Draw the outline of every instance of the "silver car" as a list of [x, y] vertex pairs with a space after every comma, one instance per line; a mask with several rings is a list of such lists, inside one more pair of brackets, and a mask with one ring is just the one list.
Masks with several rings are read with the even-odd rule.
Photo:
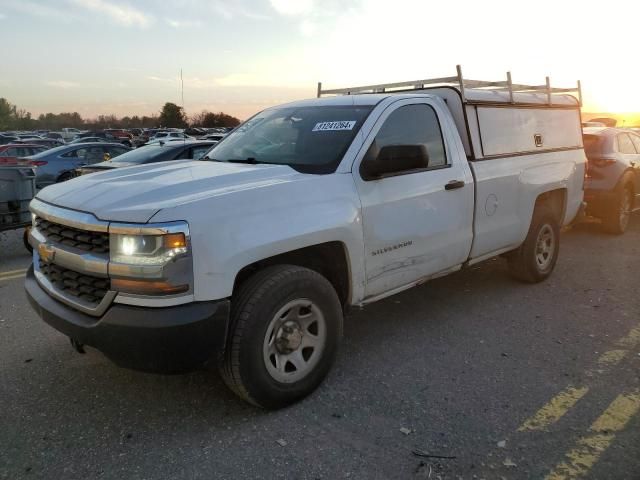
[[118, 143], [78, 143], [55, 148], [25, 158], [36, 167], [36, 187], [40, 189], [52, 184], [68, 180], [76, 176], [75, 170], [83, 166], [105, 161], [118, 156], [130, 150], [130, 149]]

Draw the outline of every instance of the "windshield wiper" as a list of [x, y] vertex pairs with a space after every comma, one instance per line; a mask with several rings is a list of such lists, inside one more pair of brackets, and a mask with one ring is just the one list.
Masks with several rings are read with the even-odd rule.
[[258, 160], [254, 157], [250, 157], [243, 159], [226, 159], [224, 160], [207, 157], [204, 158], [211, 161], [219, 162], [240, 163], [255, 165], [258, 164], [264, 164], [281, 165], [283, 164], [273, 162], [269, 162]]
[[249, 157], [245, 159], [230, 159], [226, 160], [227, 162], [234, 163], [242, 163], [251, 164], [266, 163], [264, 162], [260, 162], [254, 157]]

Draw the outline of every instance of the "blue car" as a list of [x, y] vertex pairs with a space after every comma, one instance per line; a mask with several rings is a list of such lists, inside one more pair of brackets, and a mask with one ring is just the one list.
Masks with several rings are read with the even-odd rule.
[[640, 210], [640, 135], [630, 130], [615, 128], [601, 128], [591, 127], [583, 129], [584, 146], [588, 161], [587, 175], [585, 185], [585, 200], [587, 204], [587, 213], [601, 219], [605, 231], [614, 234], [621, 234], [625, 232], [628, 226], [631, 214], [635, 211]]
[[36, 166], [36, 187], [40, 189], [52, 184], [68, 180], [76, 176], [75, 170], [81, 167], [105, 161], [132, 150], [118, 143], [79, 143], [70, 145], [60, 146], [26, 158], [32, 165]]

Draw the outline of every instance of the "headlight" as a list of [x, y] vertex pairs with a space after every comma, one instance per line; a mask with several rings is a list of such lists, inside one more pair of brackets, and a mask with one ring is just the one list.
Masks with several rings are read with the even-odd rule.
[[193, 270], [190, 246], [189, 228], [185, 222], [177, 222], [168, 224], [152, 225], [111, 224], [110, 229], [110, 256], [109, 271], [112, 289], [121, 293], [150, 296], [183, 294], [190, 291], [193, 280]]
[[134, 265], [164, 265], [176, 257], [188, 253], [187, 241], [184, 233], [171, 233], [163, 235], [147, 235], [113, 234], [110, 237], [110, 241], [111, 261], [118, 263], [122, 263]]

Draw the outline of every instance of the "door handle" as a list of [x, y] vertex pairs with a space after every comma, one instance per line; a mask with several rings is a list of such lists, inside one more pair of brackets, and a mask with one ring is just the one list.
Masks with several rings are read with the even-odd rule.
[[445, 190], [452, 190], [462, 188], [465, 186], [465, 182], [462, 180], [452, 180], [445, 185]]

